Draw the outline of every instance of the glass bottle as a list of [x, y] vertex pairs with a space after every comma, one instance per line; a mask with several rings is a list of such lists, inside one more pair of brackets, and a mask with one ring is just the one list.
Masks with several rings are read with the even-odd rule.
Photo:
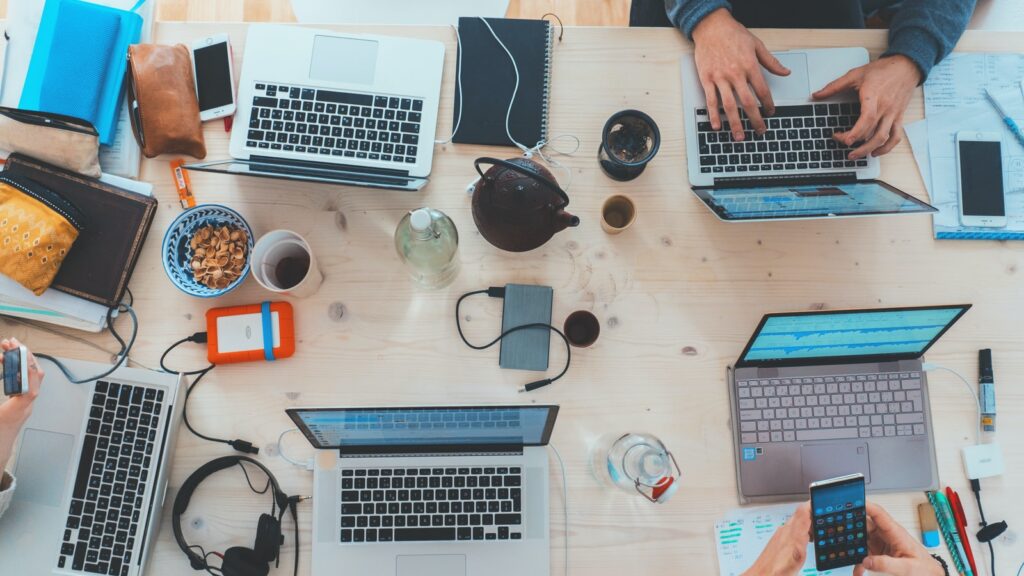
[[445, 287], [452, 282], [457, 275], [460, 267], [458, 255], [458, 233], [453, 221], [442, 212], [428, 207], [423, 207], [410, 212], [403, 217], [395, 231], [395, 248], [401, 260], [405, 263], [414, 282], [420, 287], [433, 289]]

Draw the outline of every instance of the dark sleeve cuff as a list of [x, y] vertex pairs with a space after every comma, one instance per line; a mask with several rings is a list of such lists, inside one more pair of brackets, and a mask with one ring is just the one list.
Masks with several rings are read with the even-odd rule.
[[891, 36], [889, 40], [889, 48], [881, 56], [903, 55], [910, 59], [921, 71], [923, 83], [932, 69], [941, 59], [944, 55], [939, 42], [932, 34], [920, 28], [904, 28]]
[[694, 29], [707, 15], [721, 8], [731, 9], [731, 4], [726, 0], [666, 0], [667, 15], [672, 23], [684, 33], [687, 38], [692, 40], [692, 34]]

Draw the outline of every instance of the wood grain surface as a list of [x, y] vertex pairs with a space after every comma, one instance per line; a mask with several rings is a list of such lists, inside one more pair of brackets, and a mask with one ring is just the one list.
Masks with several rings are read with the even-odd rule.
[[[283, 411], [288, 407], [557, 402], [563, 408], [552, 438], [567, 464], [570, 561], [572, 574], [717, 574], [713, 523], [737, 503], [725, 367], [735, 360], [762, 314], [769, 312], [970, 302], [976, 305], [927, 355], [975, 380], [977, 348], [994, 349], [1001, 438], [1009, 473], [982, 483], [988, 516], [1020, 527], [1024, 484], [1024, 354], [1021, 345], [1024, 244], [988, 241], [935, 241], [929, 216], [732, 225], [717, 221], [688, 190], [683, 131], [679, 58], [692, 47], [674, 30], [569, 27], [554, 51], [550, 133], [574, 135], [582, 142], [577, 154], [556, 157], [571, 173], [555, 169], [583, 223], [528, 254], [503, 253], [485, 242], [474, 227], [466, 187], [474, 179], [472, 160], [480, 155], [515, 156], [516, 150], [445, 144], [436, 148], [431, 183], [413, 194], [194, 173], [191, 182], [198, 201], [228, 204], [244, 214], [258, 235], [279, 227], [297, 231], [310, 241], [326, 279], [317, 295], [295, 302], [297, 355], [286, 361], [220, 366], [198, 386], [189, 407], [192, 423], [208, 434], [253, 440], [288, 493], [310, 494], [312, 473], [288, 465], [276, 452], [277, 435], [291, 426]], [[552, 285], [556, 325], [578, 308], [593, 311], [603, 325], [596, 345], [575, 353], [568, 377], [545, 389], [523, 396], [516, 389], [539, 374], [498, 369], [497, 350], [474, 352], [458, 341], [453, 316], [455, 298], [466, 291], [513, 282]], [[173, 341], [205, 328], [202, 316], [208, 307], [256, 303], [270, 296], [253, 281], [215, 302], [191, 298], [175, 290], [160, 267], [160, 242], [164, 229], [180, 213], [166, 157], [144, 161], [142, 177], [153, 182], [161, 207], [131, 284], [142, 326], [132, 357], [151, 367]], [[588, 468], [589, 446], [601, 433], [652, 431], [673, 450], [683, 470], [679, 493], [665, 506], [599, 487]], [[404, 212], [426, 204], [450, 214], [461, 231], [462, 273], [450, 288], [432, 293], [414, 289], [394, 251], [392, 233]], [[252, 543], [257, 518], [267, 501], [250, 493], [238, 471], [222, 473], [201, 486], [184, 518], [187, 538], [213, 550]], [[960, 448], [973, 441], [977, 414], [961, 383], [948, 374], [933, 373], [929, 382], [941, 481], [961, 491], [970, 521], [978, 518], [961, 466]], [[659, 123], [663, 140], [660, 152], [640, 179], [618, 184], [603, 175], [596, 162], [600, 130], [607, 117], [624, 107], [644, 110]], [[866, 45], [876, 57], [886, 43], [882, 31], [756, 31], [771, 49]], [[438, 136], [446, 137], [452, 125], [455, 40], [447, 28], [393, 28], [371, 31], [440, 40], [448, 45]], [[197, 439], [182, 428], [168, 497], [194, 469], [229, 450]], [[238, 61], [244, 53], [245, 24], [159, 23], [155, 35], [164, 44], [224, 31], [230, 32]], [[927, 198], [909, 148], [904, 142], [882, 161], [882, 179], [920, 198]], [[599, 228], [599, 208], [607, 195], [628, 194], [637, 205], [638, 221], [625, 233], [610, 237]], [[97, 360], [103, 356], [87, 346], [10, 324], [3, 328], [38, 350]], [[482, 298], [464, 305], [467, 336], [478, 341], [498, 333], [501, 302]], [[193, 575], [164, 521], [150, 574]], [[552, 575], [564, 574], [561, 478], [555, 465], [552, 480]], [[1020, 35], [967, 33], [957, 49], [979, 51], [1024, 51]], [[919, 533], [915, 510], [922, 493], [873, 495], [915, 534]], [[999, 572], [1006, 575], [1024, 559], [1024, 545], [1019, 538], [996, 542]], [[228, 135], [219, 122], [210, 122], [205, 131], [209, 159], [227, 157]], [[302, 574], [309, 574], [311, 502], [300, 507]], [[202, 348], [186, 346], [170, 360], [173, 367], [198, 368], [205, 365]], [[312, 452], [302, 439], [290, 434], [284, 445], [291, 458], [307, 459]], [[278, 574], [290, 573], [294, 549], [288, 520], [287, 540]], [[906, 115], [908, 121], [922, 117], [920, 90]], [[564, 358], [561, 346], [552, 344], [551, 367], [558, 367]], [[89, 338], [111, 347], [106, 336]]]

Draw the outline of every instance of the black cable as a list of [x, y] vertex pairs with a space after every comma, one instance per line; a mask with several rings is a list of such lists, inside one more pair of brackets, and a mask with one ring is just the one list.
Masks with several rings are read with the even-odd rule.
[[207, 332], [197, 332], [191, 336], [178, 340], [163, 352], [160, 359], [160, 367], [163, 371], [173, 374], [191, 376], [197, 376], [186, 389], [182, 412], [183, 423], [192, 434], [204, 440], [228, 445], [240, 452], [252, 454], [259, 454], [259, 448], [253, 446], [251, 442], [240, 439], [229, 440], [210, 436], [198, 432], [192, 425], [188, 417], [188, 403], [194, 389], [203, 378], [217, 366], [212, 363], [204, 369], [188, 371], [178, 371], [170, 369], [166, 366], [165, 361], [170, 352], [182, 344], [188, 342], [207, 343]]
[[[980, 542], [986, 543], [990, 551], [991, 569], [991, 576], [995, 576], [996, 570], [995, 552], [992, 540], [1006, 530], [1006, 522], [999, 522], [991, 526], [997, 530], [983, 539], [983, 534], [989, 525], [985, 517], [980, 495], [980, 479], [970, 479], [972, 491], [975, 497], [981, 519], [980, 523], [981, 529], [976, 536]], [[1001, 530], [997, 525], [1002, 525]]]
[[[137, 337], [139, 325], [137, 316], [130, 303], [122, 302], [121, 304], [108, 308], [106, 319], [106, 326], [121, 348], [117, 354], [118, 359], [111, 368], [97, 375], [85, 378], [77, 378], [61, 361], [50, 355], [43, 353], [34, 353], [35, 358], [44, 359], [54, 364], [63, 374], [68, 381], [74, 384], [82, 384], [105, 378], [121, 367], [126, 362]], [[132, 322], [132, 331], [127, 343], [118, 332], [115, 327], [113, 315], [115, 311], [128, 314]], [[131, 295], [132, 302], [135, 299]]]
[[548, 385], [562, 378], [568, 371], [571, 361], [571, 347], [568, 339], [562, 331], [552, 325], [544, 323], [530, 323], [514, 327], [504, 331], [497, 337], [485, 345], [475, 345], [469, 342], [465, 336], [461, 327], [460, 308], [463, 301], [468, 297], [481, 294], [486, 294], [493, 298], [503, 298], [506, 289], [502, 287], [492, 287], [487, 289], [474, 291], [463, 294], [457, 301], [455, 310], [456, 324], [459, 335], [463, 342], [473, 350], [484, 350], [491, 347], [499, 342], [508, 335], [522, 330], [534, 328], [546, 328], [558, 334], [562, 339], [566, 348], [566, 360], [563, 369], [554, 377], [532, 382], [525, 385], [519, 392], [528, 392]]

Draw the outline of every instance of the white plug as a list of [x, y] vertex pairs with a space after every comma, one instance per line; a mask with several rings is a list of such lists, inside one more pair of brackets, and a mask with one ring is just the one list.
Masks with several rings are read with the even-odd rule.
[[974, 480], [1002, 475], [1005, 471], [1005, 465], [999, 443], [990, 443], [967, 446], [962, 449], [962, 454], [965, 471], [968, 478]]

